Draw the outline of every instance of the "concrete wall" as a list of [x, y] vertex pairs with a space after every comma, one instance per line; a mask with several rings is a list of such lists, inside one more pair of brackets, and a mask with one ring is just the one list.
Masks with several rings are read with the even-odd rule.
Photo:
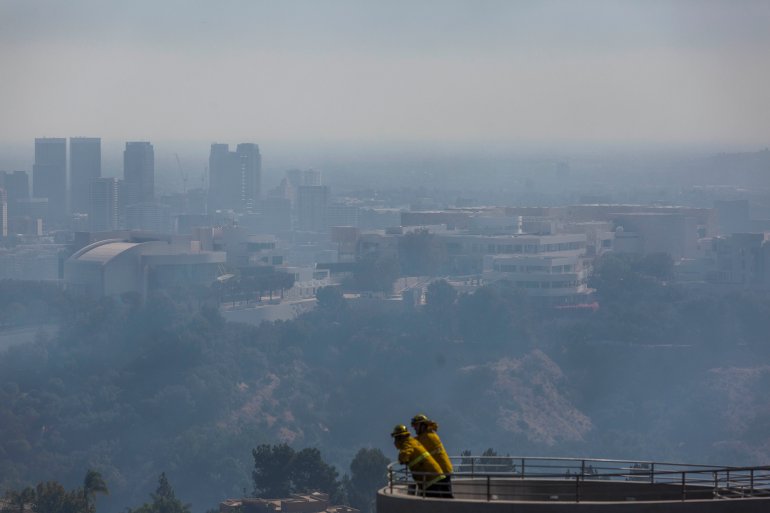
[[308, 299], [306, 300], [282, 302], [274, 305], [258, 305], [241, 308], [237, 307], [233, 308], [226, 306], [219, 311], [228, 322], [240, 322], [254, 325], [258, 325], [265, 321], [288, 320], [296, 318], [297, 316], [314, 308], [316, 303], [315, 299]]
[[[377, 497], [377, 513], [439, 513], [643, 513], [757, 513], [770, 511], [770, 498], [726, 499], [711, 499], [712, 493], [710, 487], [687, 487], [687, 501], [681, 501], [681, 488], [676, 485], [657, 484], [653, 485], [639, 482], [613, 482], [591, 481], [581, 482], [581, 502], [575, 502], [576, 485], [572, 482], [566, 481], [524, 480], [491, 480], [489, 494], [498, 500], [487, 501], [487, 482], [482, 479], [474, 481], [457, 479], [453, 484], [453, 492], [456, 498], [448, 500], [416, 497], [403, 494], [403, 490], [392, 495], [387, 488], [380, 490]], [[641, 501], [644, 497], [658, 499]], [[531, 500], [534, 496], [542, 499], [537, 501]]]

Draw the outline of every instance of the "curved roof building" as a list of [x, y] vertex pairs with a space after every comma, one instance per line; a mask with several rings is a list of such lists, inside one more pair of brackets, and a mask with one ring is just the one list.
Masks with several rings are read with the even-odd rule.
[[171, 244], [165, 241], [131, 242], [113, 239], [100, 241], [89, 245], [74, 253], [64, 264], [64, 280], [68, 287], [79, 289], [91, 296], [116, 296], [130, 291], [145, 295], [149, 289], [167, 286], [201, 283], [209, 283], [215, 279], [221, 266], [226, 260], [224, 252], [198, 251], [186, 246]]

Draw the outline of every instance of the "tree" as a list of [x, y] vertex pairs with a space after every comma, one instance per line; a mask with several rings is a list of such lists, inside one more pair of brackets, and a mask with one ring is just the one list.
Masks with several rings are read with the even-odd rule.
[[403, 273], [408, 276], [429, 275], [435, 275], [441, 265], [441, 254], [440, 249], [435, 240], [435, 236], [426, 229], [421, 229], [406, 234], [399, 239], [399, 259]]
[[53, 482], [38, 483], [35, 490], [35, 513], [83, 513], [90, 510], [81, 489], [70, 492], [66, 491], [60, 483], [51, 481]]
[[293, 493], [305, 493], [318, 490], [329, 494], [333, 503], [341, 500], [341, 491], [338, 479], [338, 474], [334, 467], [323, 461], [320, 451], [316, 448], [305, 448], [295, 454], [290, 466], [290, 476]]
[[374, 513], [376, 509], [376, 494], [378, 489], [387, 483], [387, 466], [390, 461], [379, 449], [373, 449], [361, 448], [355, 456], [350, 465], [351, 476], [347, 483], [347, 491], [350, 505], [360, 510], [364, 513]]
[[318, 289], [316, 293], [316, 297], [318, 308], [323, 311], [331, 313], [342, 311], [347, 308], [347, 303], [339, 287], [335, 286], [326, 286]]
[[289, 289], [293, 286], [295, 282], [295, 275], [285, 272], [275, 272], [273, 278], [272, 284], [274, 288], [280, 291], [282, 299], [285, 290]]
[[392, 257], [372, 253], [366, 255], [359, 260], [353, 274], [353, 284], [356, 289], [360, 291], [369, 291], [390, 293], [393, 289], [393, 284], [399, 275], [399, 268], [398, 261]]
[[428, 286], [426, 292], [426, 312], [432, 317], [437, 320], [445, 319], [452, 315], [452, 311], [457, 297], [457, 293], [453, 286], [446, 281], [442, 279], [431, 282]]
[[150, 494], [153, 502], [145, 504], [133, 511], [129, 510], [129, 513], [190, 513], [190, 505], [182, 503], [177, 497], [164, 472], [159, 476], [158, 487], [155, 493]]
[[6, 492], [5, 496], [4, 496], [6, 504], [3, 505], [3, 512], [14, 513], [24, 513], [26, 506], [32, 504], [35, 499], [35, 490], [30, 487], [26, 487], [20, 492], [12, 491]]
[[662, 281], [670, 280], [673, 278], [674, 264], [672, 257], [667, 253], [651, 253], [643, 257], [638, 263], [637, 268], [639, 272], [645, 275], [650, 276]]
[[91, 510], [95, 511], [95, 502], [97, 493], [101, 493], [106, 495], [110, 493], [107, 486], [100, 473], [92, 469], [89, 469], [84, 477], [83, 492], [83, 497], [87, 507], [91, 512]]
[[340, 500], [342, 493], [338, 479], [338, 474], [334, 467], [324, 462], [318, 449], [314, 448], [306, 448], [297, 452], [286, 443], [275, 445], [262, 444], [252, 451], [256, 463], [252, 475], [254, 482], [254, 494], [261, 497], [274, 498], [285, 497], [293, 493], [303, 493], [318, 490], [329, 494], [332, 500]]
[[296, 452], [286, 443], [274, 445], [262, 444], [252, 451], [255, 463], [252, 475], [254, 483], [254, 496], [263, 497], [275, 498], [288, 496], [292, 492], [291, 479], [291, 464]]
[[510, 340], [513, 318], [512, 313], [505, 301], [501, 298], [498, 288], [487, 285], [470, 294], [464, 294], [458, 301], [458, 314], [459, 330], [465, 340], [484, 343], [497, 343]]

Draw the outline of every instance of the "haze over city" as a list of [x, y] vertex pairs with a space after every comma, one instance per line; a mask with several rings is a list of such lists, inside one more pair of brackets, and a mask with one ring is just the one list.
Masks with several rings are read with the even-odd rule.
[[639, 511], [639, 502], [654, 501], [661, 512], [755, 513], [770, 510], [770, 90], [770, 1], [292, 1], [4, 1], [0, 2], [0, 513], [262, 513], [369, 513], [500, 510], [528, 513], [553, 504], [567, 513], [595, 500], [613, 512]]
[[6, 121], [0, 127], [0, 139], [17, 143], [47, 134], [97, 134], [106, 139], [194, 140], [327, 141], [405, 142], [422, 141], [543, 143], [718, 144], [726, 147], [762, 145], [770, 128], [770, 67], [765, 53], [770, 44], [770, 7], [763, 1], [601, 2], [519, 2], [397, 1], [384, 4], [349, 1], [293, 3], [237, 1], [223, 3], [143, 0], [126, 3], [35, 1], [3, 1], [0, 23], [0, 56], [4, 78], [0, 84], [0, 111]]

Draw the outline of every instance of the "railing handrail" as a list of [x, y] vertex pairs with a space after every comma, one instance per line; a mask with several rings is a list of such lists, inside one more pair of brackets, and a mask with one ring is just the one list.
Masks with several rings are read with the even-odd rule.
[[451, 461], [472, 458], [497, 459], [508, 460], [519, 460], [524, 459], [528, 461], [532, 460], [547, 461], [572, 461], [579, 462], [584, 461], [588, 462], [615, 463], [622, 463], [658, 465], [689, 467], [714, 468], [741, 468], [721, 465], [691, 464], [660, 461], [612, 459], [604, 458], [580, 457], [564, 457], [542, 456], [521, 456], [507, 455], [503, 456], [499, 455], [492, 456], [478, 455], [469, 455], [465, 456], [461, 455], [458, 456], [450, 456]]
[[[502, 460], [508, 462], [517, 463], [524, 460], [528, 463], [541, 461], [542, 462], [576, 462], [599, 463], [613, 463], [622, 464], [649, 465], [652, 469], [659, 466], [672, 467], [702, 469], [703, 471], [724, 470], [738, 471], [761, 470], [770, 470], [770, 465], [750, 466], [740, 466], [697, 464], [667, 462], [663, 461], [633, 460], [627, 460], [600, 458], [562, 457], [518, 456], [503, 456], [497, 455], [493, 456], [479, 455], [463, 455], [459, 456], [449, 456], [454, 466], [456, 462], [462, 465], [469, 465], [476, 461], [481, 459], [485, 460], [485, 464], [489, 464], [487, 460]], [[633, 470], [647, 470], [643, 467], [634, 467]], [[389, 466], [398, 466], [399, 462], [391, 462]], [[475, 460], [467, 463], [464, 460]], [[655, 471], [655, 473], [663, 473], [663, 471]], [[678, 473], [682, 471], [672, 471]]]
[[[487, 483], [487, 500], [496, 500], [489, 492], [490, 479], [513, 478], [522, 479], [575, 482], [574, 500], [581, 501], [581, 482], [597, 480], [618, 482], [619, 480], [645, 482], [651, 484], [681, 484], [681, 500], [688, 500], [688, 488], [705, 490], [712, 489], [714, 497], [722, 498], [727, 494], [743, 496], [770, 496], [770, 465], [746, 466], [725, 466], [600, 458], [513, 456], [462, 455], [449, 457], [455, 466], [454, 478], [486, 479]], [[402, 489], [410, 480], [410, 475], [419, 477], [430, 473], [410, 472], [395, 461], [388, 465], [388, 481], [390, 493], [394, 493], [394, 484]]]

